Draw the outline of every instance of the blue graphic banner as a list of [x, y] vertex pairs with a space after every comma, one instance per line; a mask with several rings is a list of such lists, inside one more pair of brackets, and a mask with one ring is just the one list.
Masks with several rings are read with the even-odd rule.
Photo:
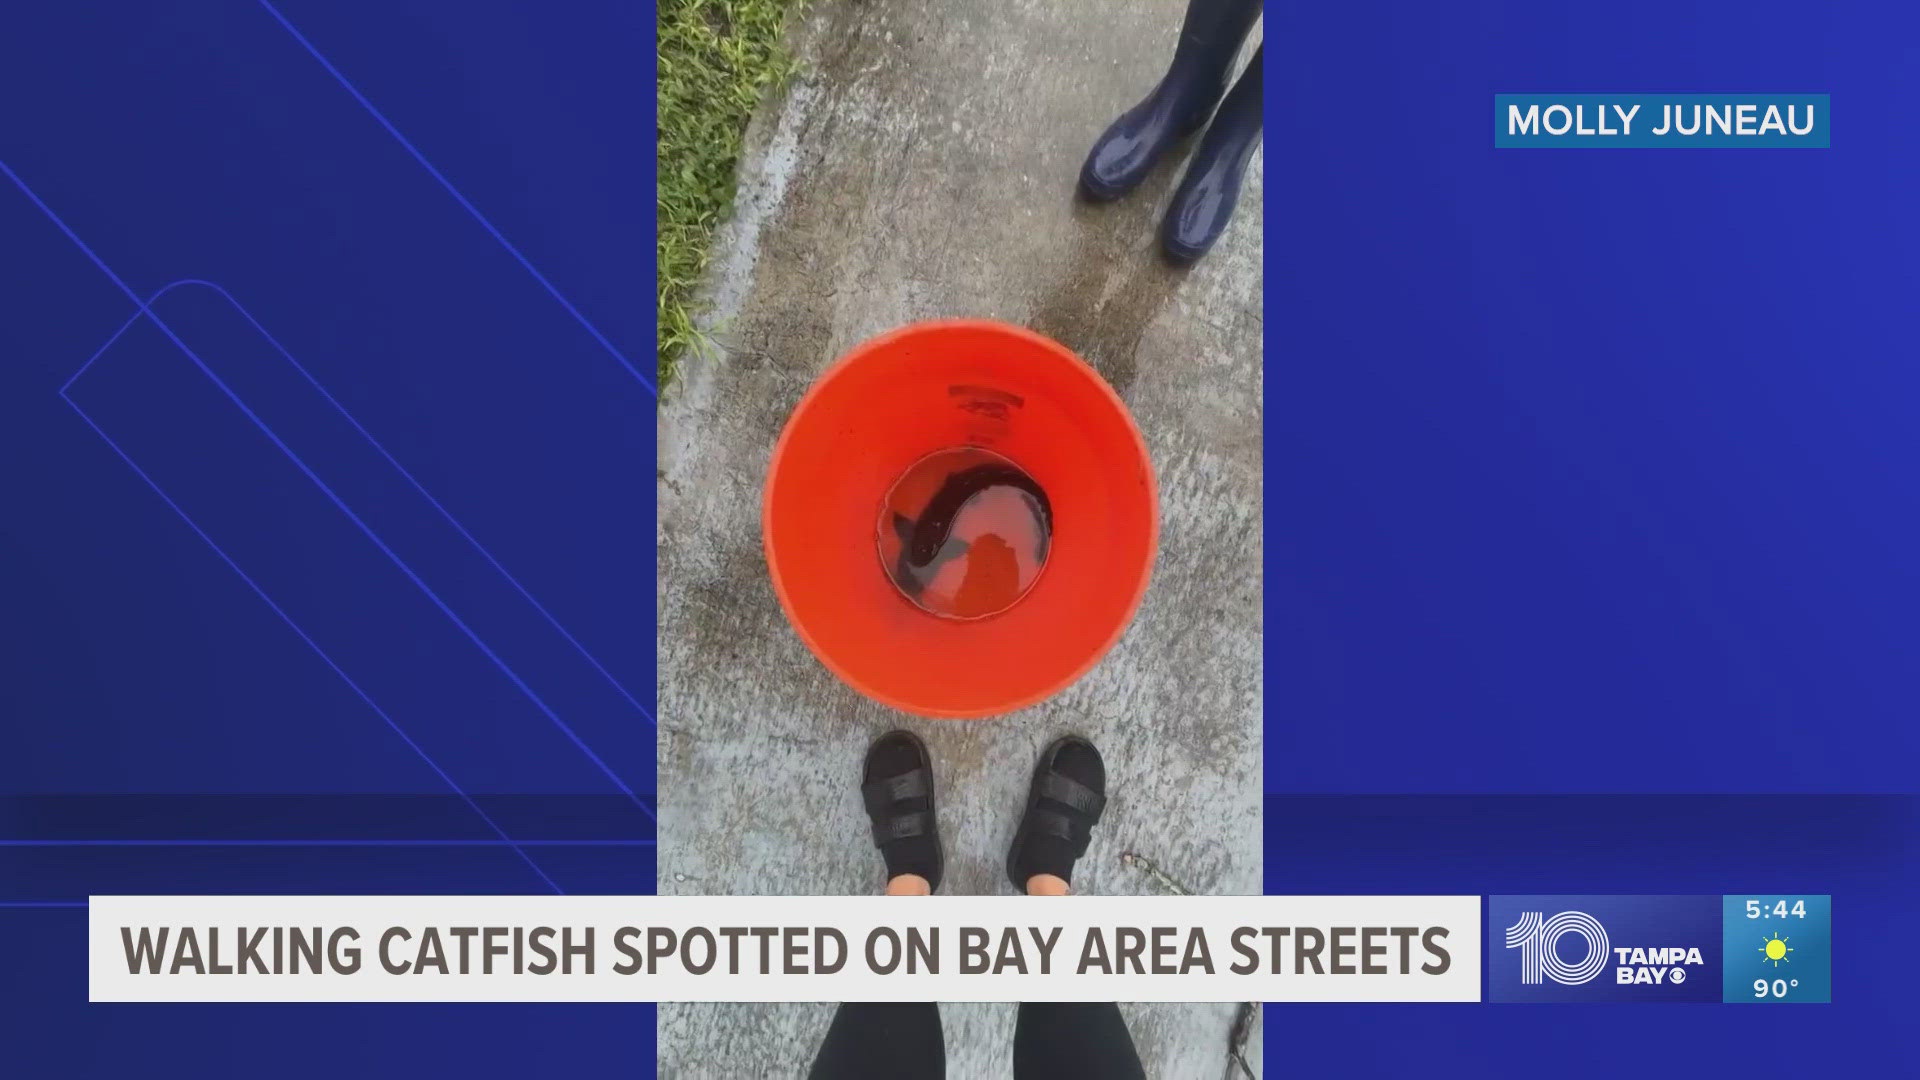
[[1721, 903], [1716, 896], [1639, 896], [1531, 895], [1488, 897], [1488, 999], [1497, 1002], [1712, 1002], [1721, 998]]
[[1488, 1000], [1495, 1002], [1826, 1002], [1830, 1000], [1830, 897], [1823, 895], [1750, 895], [1714, 896], [1513, 895], [1488, 897]]

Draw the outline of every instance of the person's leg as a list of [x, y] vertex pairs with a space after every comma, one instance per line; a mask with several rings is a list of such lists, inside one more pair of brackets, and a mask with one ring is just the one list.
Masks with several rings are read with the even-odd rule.
[[1120, 1011], [1115, 1003], [1064, 1003], [1022, 1003], [1019, 1008], [1014, 1042], [1013, 1073], [1016, 1080], [1037, 1080], [1062, 1076], [1082, 1077], [1093, 1080], [1144, 1080], [1146, 1073]]
[[1253, 152], [1261, 141], [1263, 118], [1263, 46], [1256, 51], [1237, 82], [1221, 104], [1199, 146], [1166, 213], [1162, 233], [1163, 250], [1174, 261], [1188, 264], [1207, 252], [1224, 231], [1236, 207], [1244, 175]]
[[[1084, 739], [1070, 736], [1055, 742], [1042, 754], [1008, 861], [1009, 877], [1030, 896], [1067, 896], [1076, 860], [1087, 852], [1092, 830], [1106, 806], [1104, 762], [1096, 748]], [[1019, 1010], [1014, 1047], [1014, 1076], [1023, 1080], [1064, 1075], [1101, 1080], [1144, 1080], [1144, 1070], [1129, 1032], [1115, 1003], [1022, 1003]]]
[[[1116, 1004], [1103, 1002], [1029, 1003], [1020, 1004], [1014, 1043], [1014, 1077], [1019, 1080], [1067, 1075], [1086, 1077], [1090, 1080], [1144, 1080], [1145, 1074], [1136, 1046]], [[1028, 879], [1028, 895], [1066, 896], [1070, 887], [1067, 878], [1041, 872]]]
[[[928, 896], [940, 883], [944, 863], [936, 821], [931, 760], [922, 742], [908, 731], [894, 731], [880, 737], [869, 748], [862, 774], [862, 797], [870, 820], [873, 839], [882, 854], [888, 876], [884, 894], [892, 896]], [[908, 1080], [945, 1077], [944, 1035], [935, 1003], [901, 1003], [845, 1003], [839, 1006], [808, 1075], [813, 1080]]]
[[1082, 168], [1081, 187], [1093, 199], [1113, 199], [1128, 193], [1142, 181], [1165, 150], [1206, 122], [1209, 113], [1225, 90], [1233, 61], [1261, 11], [1260, 0], [1190, 0], [1172, 62], [1162, 79], [1145, 99], [1121, 115], [1094, 144]]
[[937, 1080], [945, 1076], [945, 1058], [942, 1026], [937, 1005], [929, 1002], [887, 1003], [847, 1003], [840, 1005], [808, 1075], [810, 1080]]

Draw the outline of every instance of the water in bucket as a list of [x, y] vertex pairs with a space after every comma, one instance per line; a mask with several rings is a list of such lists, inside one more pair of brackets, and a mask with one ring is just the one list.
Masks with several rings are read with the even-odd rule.
[[1044, 489], [1011, 459], [977, 447], [965, 446], [938, 450], [919, 459], [895, 482], [885, 498], [876, 531], [881, 566], [897, 590], [919, 608], [947, 619], [980, 619], [1008, 610], [1030, 590], [1046, 564], [1053, 531], [1052, 509]]

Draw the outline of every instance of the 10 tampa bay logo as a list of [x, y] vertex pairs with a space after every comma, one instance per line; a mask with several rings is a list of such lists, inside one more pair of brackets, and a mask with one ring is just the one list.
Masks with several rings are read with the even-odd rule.
[[[1687, 981], [1689, 966], [1702, 967], [1706, 962], [1699, 946], [1612, 947], [1604, 925], [1583, 911], [1562, 911], [1549, 918], [1537, 911], [1524, 912], [1505, 932], [1506, 948], [1519, 949], [1522, 985], [1540, 985], [1547, 977], [1564, 986], [1577, 986], [1593, 981], [1612, 963], [1616, 984], [1678, 984]], [[1585, 954], [1576, 962], [1567, 961], [1560, 947], [1563, 938], [1579, 938]]]
[[1489, 930], [1504, 927], [1504, 957], [1489, 959], [1489, 991], [1493, 1001], [1719, 1000], [1720, 960], [1717, 907], [1707, 902], [1716, 898], [1671, 896], [1513, 897], [1490, 897]]

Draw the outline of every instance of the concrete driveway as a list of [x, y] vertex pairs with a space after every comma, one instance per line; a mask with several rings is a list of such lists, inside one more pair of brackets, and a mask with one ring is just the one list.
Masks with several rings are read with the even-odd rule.
[[[1157, 893], [1164, 887], [1121, 856], [1139, 852], [1197, 893], [1261, 891], [1261, 161], [1256, 155], [1241, 211], [1220, 246], [1190, 272], [1159, 261], [1154, 232], [1181, 165], [1172, 161], [1128, 201], [1088, 208], [1073, 199], [1076, 171], [1092, 139], [1164, 71], [1185, 4], [1176, 0], [819, 0], [792, 33], [805, 70], [755, 118], [742, 168], [740, 204], [715, 253], [711, 354], [687, 358], [661, 404], [658, 493], [660, 889], [665, 894], [840, 894], [878, 892], [883, 876], [856, 790], [863, 751], [874, 735], [903, 724], [922, 734], [936, 758], [951, 894], [1006, 892], [1002, 864], [1037, 751], [1065, 731], [1089, 735], [1105, 752], [1112, 804], [1075, 879], [1080, 892]], [[1086, 679], [1051, 701], [999, 720], [922, 722], [868, 702], [836, 682], [789, 631], [772, 593], [760, 548], [759, 495], [771, 446], [790, 408], [827, 363], [865, 337], [916, 319], [985, 316], [1027, 325], [1062, 341], [1096, 366], [1129, 404], [1146, 436], [1161, 483], [1163, 544], [1148, 596], [1127, 636]], [[801, 1076], [830, 1018], [831, 1006], [682, 1004], [661, 1007], [659, 1064], [662, 1077]], [[1123, 1005], [1152, 1077], [1225, 1077], [1232, 1005]], [[956, 1005], [943, 1010], [952, 1078], [1006, 1076], [1014, 1006]]]

